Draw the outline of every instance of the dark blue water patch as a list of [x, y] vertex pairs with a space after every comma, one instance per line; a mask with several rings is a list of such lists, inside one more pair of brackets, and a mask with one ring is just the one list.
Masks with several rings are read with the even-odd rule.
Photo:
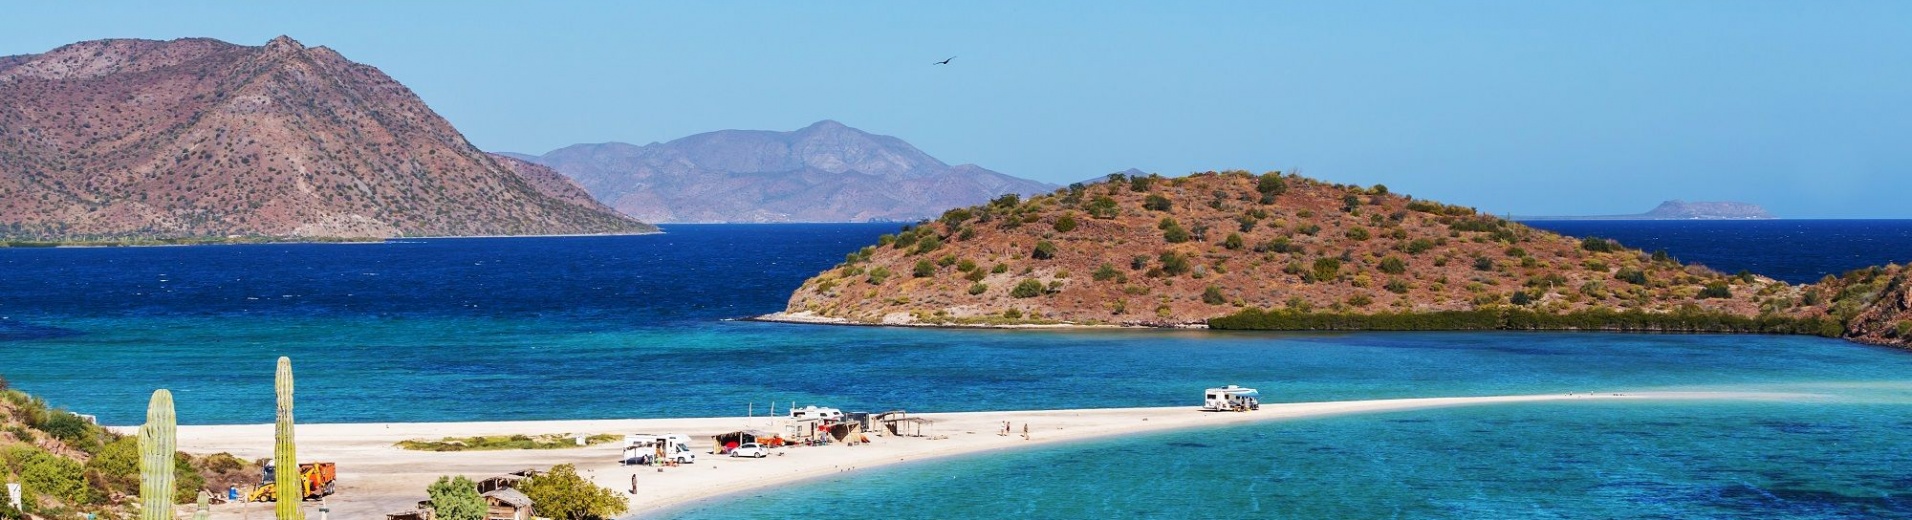
[[1663, 250], [1683, 261], [1699, 263], [1729, 273], [1745, 270], [1791, 283], [1810, 283], [1828, 275], [1865, 267], [1912, 261], [1912, 220], [1763, 220], [1755, 221], [1525, 221], [1524, 225], [1579, 237], [1596, 236], [1618, 240], [1626, 246], [1647, 251]]
[[59, 338], [80, 335], [82, 331], [24, 322], [0, 316], [0, 342], [36, 340]]

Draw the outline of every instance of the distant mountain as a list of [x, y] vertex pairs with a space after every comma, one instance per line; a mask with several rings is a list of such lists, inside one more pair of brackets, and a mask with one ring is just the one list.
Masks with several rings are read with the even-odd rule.
[[1711, 202], [1689, 202], [1678, 200], [1670, 200], [1645, 213], [1625, 215], [1587, 216], [1523, 216], [1514, 218], [1518, 220], [1744, 220], [1773, 219], [1777, 218], [1762, 207], [1750, 203], [1725, 201]]
[[551, 167], [573, 178], [599, 200], [624, 213], [652, 222], [803, 222], [908, 221], [940, 215], [945, 209], [977, 204], [1008, 193], [1027, 195], [1054, 191], [1055, 185], [1013, 177], [970, 164], [951, 166], [894, 137], [871, 134], [828, 120], [791, 132], [740, 130], [716, 131], [643, 146], [621, 143], [581, 144], [562, 148], [529, 160]]
[[540, 168], [522, 168], [478, 150], [409, 90], [373, 67], [352, 62], [326, 47], [309, 48], [282, 35], [263, 46], [243, 46], [202, 38], [161, 41], [121, 39], [80, 42], [40, 54], [0, 58], [0, 198], [0, 235], [54, 238], [256, 236], [297, 237], [370, 237], [459, 235], [614, 233], [655, 231], [653, 227], [577, 197]]

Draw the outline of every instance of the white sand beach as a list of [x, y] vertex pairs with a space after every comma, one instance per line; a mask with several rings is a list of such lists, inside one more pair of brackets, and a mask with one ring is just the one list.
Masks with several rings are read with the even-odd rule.
[[[525, 468], [545, 469], [556, 464], [575, 463], [581, 474], [603, 486], [626, 493], [633, 515], [653, 514], [696, 502], [804, 480], [905, 462], [1119, 436], [1321, 416], [1463, 406], [1581, 400], [1789, 400], [1811, 397], [1803, 394], [1708, 392], [1624, 392], [1615, 393], [1426, 398], [1267, 404], [1253, 412], [1202, 412], [1194, 406], [1180, 407], [912, 414], [934, 420], [921, 437], [871, 435], [871, 444], [781, 448], [763, 459], [735, 459], [711, 454], [711, 435], [747, 428], [769, 429], [770, 419], [758, 417], [436, 423], [303, 424], [295, 430], [302, 461], [332, 461], [338, 463], [338, 493], [327, 500], [331, 519], [379, 519], [386, 513], [409, 509], [426, 497], [424, 488], [441, 475], [467, 475], [475, 480]], [[557, 433], [682, 433], [690, 435], [700, 459], [692, 465], [658, 468], [619, 465], [621, 446], [617, 443], [570, 449], [450, 452], [421, 452], [396, 448], [396, 441], [458, 436]], [[227, 452], [249, 459], [272, 456], [273, 425], [179, 426], [179, 450], [197, 454]], [[270, 504], [229, 504], [216, 507], [214, 518], [234, 519], [269, 516]], [[306, 503], [309, 518], [319, 519], [318, 502]], [[1004, 421], [1011, 422], [1013, 435], [999, 435]], [[1031, 439], [1022, 438], [1023, 425], [1028, 425]], [[637, 493], [628, 493], [635, 478]]]

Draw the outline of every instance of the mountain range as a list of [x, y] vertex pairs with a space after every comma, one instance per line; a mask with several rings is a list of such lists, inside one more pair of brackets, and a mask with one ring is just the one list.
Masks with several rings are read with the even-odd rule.
[[42, 54], [0, 57], [0, 206], [0, 235], [41, 237], [360, 237], [614, 233], [650, 232], [656, 228], [616, 212], [585, 195], [580, 188], [547, 169], [480, 151], [412, 92], [374, 67], [356, 63], [325, 47], [309, 47], [283, 35], [262, 46], [243, 46], [200, 37], [166, 41], [115, 39], [74, 43]]
[[936, 216], [946, 209], [981, 203], [1005, 194], [1030, 195], [1054, 191], [1059, 186], [1005, 175], [971, 164], [950, 166], [898, 138], [868, 133], [828, 119], [795, 131], [721, 130], [643, 146], [617, 142], [571, 145], [539, 156], [511, 155], [556, 169], [576, 180], [597, 199], [626, 214], [650, 222], [799, 222], [910, 221]]

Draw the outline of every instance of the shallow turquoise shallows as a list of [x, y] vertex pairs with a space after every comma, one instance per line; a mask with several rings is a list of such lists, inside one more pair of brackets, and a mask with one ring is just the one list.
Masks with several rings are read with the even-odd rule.
[[759, 492], [665, 516], [692, 518], [779, 518], [809, 516], [922, 518], [1912, 518], [1912, 352], [1810, 337], [1562, 333], [1232, 333], [1185, 331], [987, 331], [807, 326], [733, 320], [780, 309], [791, 288], [894, 225], [843, 226], [673, 226], [653, 236], [401, 241], [387, 244], [0, 250], [0, 374], [21, 388], [111, 424], [136, 424], [153, 388], [171, 388], [182, 424], [263, 423], [273, 419], [272, 366], [277, 355], [292, 356], [298, 376], [299, 418], [304, 422], [430, 421], [743, 415], [796, 402], [862, 410], [942, 411], [1196, 405], [1204, 387], [1233, 383], [1260, 388], [1273, 401], [1673, 390], [1764, 391], [1809, 395], [1777, 401], [1569, 402], [1486, 406], [1292, 420], [1233, 428], [1092, 441], [856, 473], [852, 477]]

